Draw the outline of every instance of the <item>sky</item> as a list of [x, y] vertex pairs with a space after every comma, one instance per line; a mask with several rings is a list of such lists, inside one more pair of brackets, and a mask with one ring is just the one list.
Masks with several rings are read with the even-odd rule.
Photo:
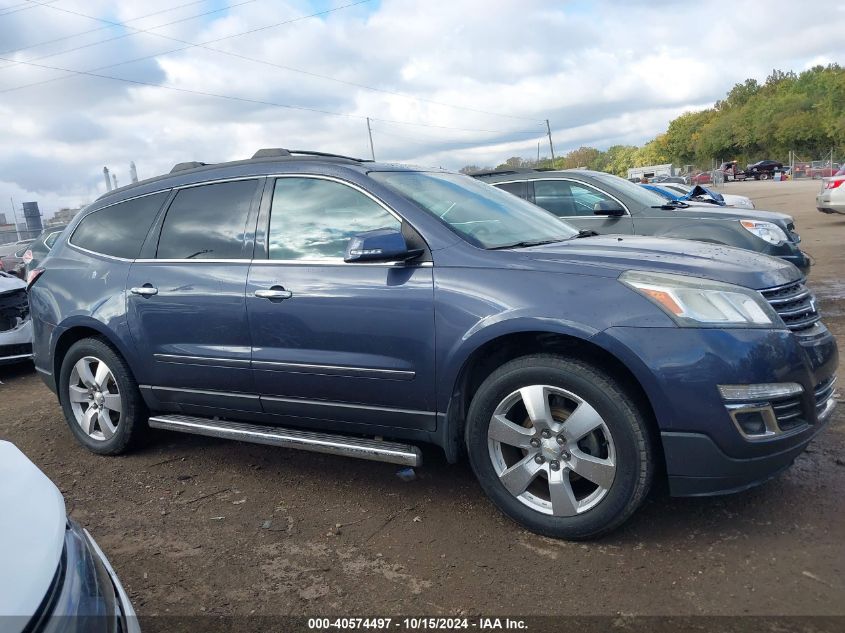
[[387, 0], [0, 0], [0, 211], [10, 218], [12, 202], [38, 201], [46, 219], [59, 208], [82, 206], [106, 191], [102, 169], [107, 165], [122, 185], [129, 183], [129, 162], [134, 161], [141, 179], [163, 173], [181, 161], [220, 162], [248, 157], [264, 146], [324, 151], [369, 158], [368, 116], [377, 160], [459, 169], [466, 164], [493, 166], [512, 156], [549, 155], [545, 123], [548, 118], [557, 155], [583, 145], [641, 144], [663, 131], [679, 113], [709, 107], [734, 85], [751, 77], [763, 82], [773, 68], [798, 72], [817, 64], [845, 63], [845, 3], [703, 1]]

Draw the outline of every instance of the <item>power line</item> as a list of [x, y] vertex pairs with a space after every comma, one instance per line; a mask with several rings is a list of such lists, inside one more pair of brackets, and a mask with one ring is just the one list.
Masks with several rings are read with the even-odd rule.
[[[130, 37], [141, 31], [132, 27], [127, 27], [135, 30], [131, 33], [124, 33], [124, 34], [78, 46], [54, 53], [47, 54], [32, 58], [28, 61], [37, 61], [100, 45], [106, 43]], [[258, 0], [242, 0], [239, 2], [225, 7], [207, 11], [202, 13], [176, 20], [154, 27], [156, 29], [184, 22], [234, 8], [243, 5], [255, 2]], [[69, 13], [75, 13], [69, 10], [43, 4], [36, 5], [50, 8]], [[23, 62], [12, 59], [13, 63], [2, 67], [0, 69]], [[116, 23], [110, 23], [123, 26], [121, 23]]]
[[[130, 84], [150, 87], [184, 93], [219, 98], [234, 101], [323, 114], [333, 116], [362, 120], [368, 118], [362, 115], [332, 111], [322, 109], [237, 96], [170, 86], [87, 71], [81, 71], [26, 61], [22, 61], [18, 63], [44, 69], [56, 70], [72, 74], [112, 80]], [[394, 124], [472, 132], [511, 134], [524, 132], [517, 132], [498, 130], [463, 128], [432, 124], [371, 117], [371, 120]], [[0, 60], [9, 61], [8, 59], [0, 56]]]
[[0, 17], [28, 10], [40, 6], [44, 6], [47, 4], [51, 4], [59, 0], [48, 0], [44, 3], [34, 3], [29, 0], [28, 1], [7, 7], [1, 10]]
[[[389, 89], [380, 88], [336, 78], [264, 60], [243, 55], [208, 45], [243, 34], [236, 34], [225, 37], [198, 43], [191, 42], [177, 38], [153, 32], [164, 25], [150, 29], [138, 29], [134, 27], [129, 27], [136, 33], [146, 33], [161, 38], [185, 44], [186, 46], [152, 56], [152, 58], [197, 47], [216, 52], [234, 58], [308, 76], [349, 86], [426, 103], [482, 114], [520, 120], [533, 121], [539, 125], [541, 121], [528, 117], [501, 113], [465, 106], [447, 103], [423, 97], [416, 96]], [[115, 22], [71, 10], [55, 7], [50, 7], [60, 11], [84, 17], [116, 26], [126, 26], [125, 23]], [[151, 56], [147, 56], [89, 70], [97, 71], [150, 58]], [[40, 85], [53, 79], [8, 89], [15, 90], [35, 85]], [[338, 9], [354, 6], [371, 0], [364, 0], [337, 8]], [[29, 61], [35, 61], [63, 53], [35, 58]], [[63, 52], [70, 52], [78, 49], [71, 49]], [[242, 33], [256, 32], [255, 30]]]
[[[119, 23], [108, 22], [108, 25], [40, 42], [20, 48], [10, 49], [4, 51], [0, 51], [0, 55], [5, 55], [13, 53], [18, 53], [27, 50], [59, 42], [108, 29], [113, 25]], [[137, 21], [158, 15], [164, 13], [172, 12], [185, 7], [205, 2], [207, 0], [191, 0], [193, 1], [176, 6], [139, 16], [126, 20], [124, 24]], [[57, 7], [53, 7], [49, 6], [50, 2], [34, 5], [30, 2], [26, 2], [30, 6], [42, 6], [59, 10], [64, 10]], [[58, 0], [51, 0], [52, 3]]]

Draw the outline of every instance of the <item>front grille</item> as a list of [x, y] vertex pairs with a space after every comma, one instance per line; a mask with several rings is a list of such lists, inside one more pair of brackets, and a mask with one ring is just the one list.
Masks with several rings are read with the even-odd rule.
[[821, 318], [816, 307], [815, 298], [803, 282], [799, 281], [783, 286], [763, 290], [759, 291], [779, 315], [790, 330], [798, 332], [811, 328]]
[[817, 416], [822, 413], [828, 400], [834, 395], [834, 391], [835, 383], [837, 378], [835, 374], [828, 379], [818, 384], [814, 389], [814, 399]]
[[18, 325], [18, 319], [25, 320], [29, 313], [28, 300], [25, 288], [1, 294], [0, 297], [0, 331], [5, 331], [10, 330]]

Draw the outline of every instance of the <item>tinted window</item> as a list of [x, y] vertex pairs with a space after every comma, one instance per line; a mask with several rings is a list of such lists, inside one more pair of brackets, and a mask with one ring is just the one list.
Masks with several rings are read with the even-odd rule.
[[559, 216], [586, 216], [593, 215], [594, 205], [601, 201], [614, 201], [609, 196], [589, 186], [571, 181], [555, 180], [542, 181], [534, 181], [535, 193], [535, 203]]
[[511, 183], [507, 183], [495, 184], [494, 186], [507, 192], [513, 194], [522, 198], [527, 198], [526, 191], [526, 182], [513, 182]]
[[245, 180], [191, 187], [179, 191], [167, 212], [159, 240], [157, 258], [164, 259], [238, 259], [244, 257], [244, 240], [246, 223], [258, 180]]
[[269, 234], [269, 258], [274, 259], [303, 259], [340, 258], [344, 256], [348, 240], [357, 233], [383, 228], [401, 229], [400, 222], [372, 199], [352, 187], [333, 181], [310, 178], [281, 178], [276, 181], [272, 205]]
[[[116, 204], [88, 215], [79, 223], [70, 240], [72, 244], [99, 253], [133, 260], [138, 256], [142, 244], [156, 216], [168, 193], [163, 192]], [[58, 235], [48, 237], [45, 243], [50, 248]]]

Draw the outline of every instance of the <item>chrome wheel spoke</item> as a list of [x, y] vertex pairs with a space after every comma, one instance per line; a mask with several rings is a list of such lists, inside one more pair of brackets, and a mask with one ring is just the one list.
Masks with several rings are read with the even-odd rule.
[[107, 389], [107, 384], [111, 376], [111, 373], [108, 367], [104, 362], [100, 361], [98, 364], [94, 378], [94, 383], [99, 390], [104, 391]]
[[70, 402], [80, 403], [89, 401], [89, 397], [90, 395], [88, 390], [84, 388], [75, 385], [71, 385], [69, 389], [69, 396]]
[[121, 398], [119, 394], [107, 393], [103, 393], [104, 401], [104, 408], [108, 410], [113, 411], [119, 414], [122, 412], [122, 405]]
[[114, 434], [116, 430], [116, 426], [112, 422], [106, 410], [99, 410], [98, 420], [100, 429], [103, 435], [106, 440], [110, 439]]
[[543, 466], [535, 462], [533, 455], [528, 455], [499, 475], [501, 481], [507, 490], [512, 494], [517, 496], [523, 493], [543, 468]]
[[591, 432], [602, 426], [603, 421], [600, 415], [591, 405], [584, 401], [582, 401], [563, 423], [562, 432], [569, 442], [576, 442]]
[[521, 448], [528, 448], [530, 445], [530, 440], [533, 435], [533, 430], [522, 427], [509, 420], [503, 415], [494, 415], [490, 423], [488, 430], [488, 437], [493, 440], [500, 442], [504, 444]]
[[601, 459], [587, 454], [580, 450], [572, 451], [572, 456], [568, 466], [577, 474], [603, 488], [608, 489], [611, 485], [615, 476], [616, 467], [612, 460], [606, 459]]
[[90, 388], [94, 388], [96, 384], [95, 378], [92, 372], [87, 358], [83, 358], [76, 363], [74, 367], [79, 378], [86, 387]]
[[520, 394], [528, 415], [536, 430], [550, 429], [555, 425], [551, 411], [549, 400], [549, 394], [546, 387], [539, 385], [533, 385], [519, 389]]
[[84, 432], [90, 436], [95, 430], [95, 424], [97, 417], [97, 409], [93, 406], [89, 406], [82, 415], [80, 423]]
[[578, 501], [576, 499], [569, 480], [569, 472], [565, 469], [549, 470], [549, 488], [552, 511], [555, 516], [573, 516], [577, 514], [578, 510]]

